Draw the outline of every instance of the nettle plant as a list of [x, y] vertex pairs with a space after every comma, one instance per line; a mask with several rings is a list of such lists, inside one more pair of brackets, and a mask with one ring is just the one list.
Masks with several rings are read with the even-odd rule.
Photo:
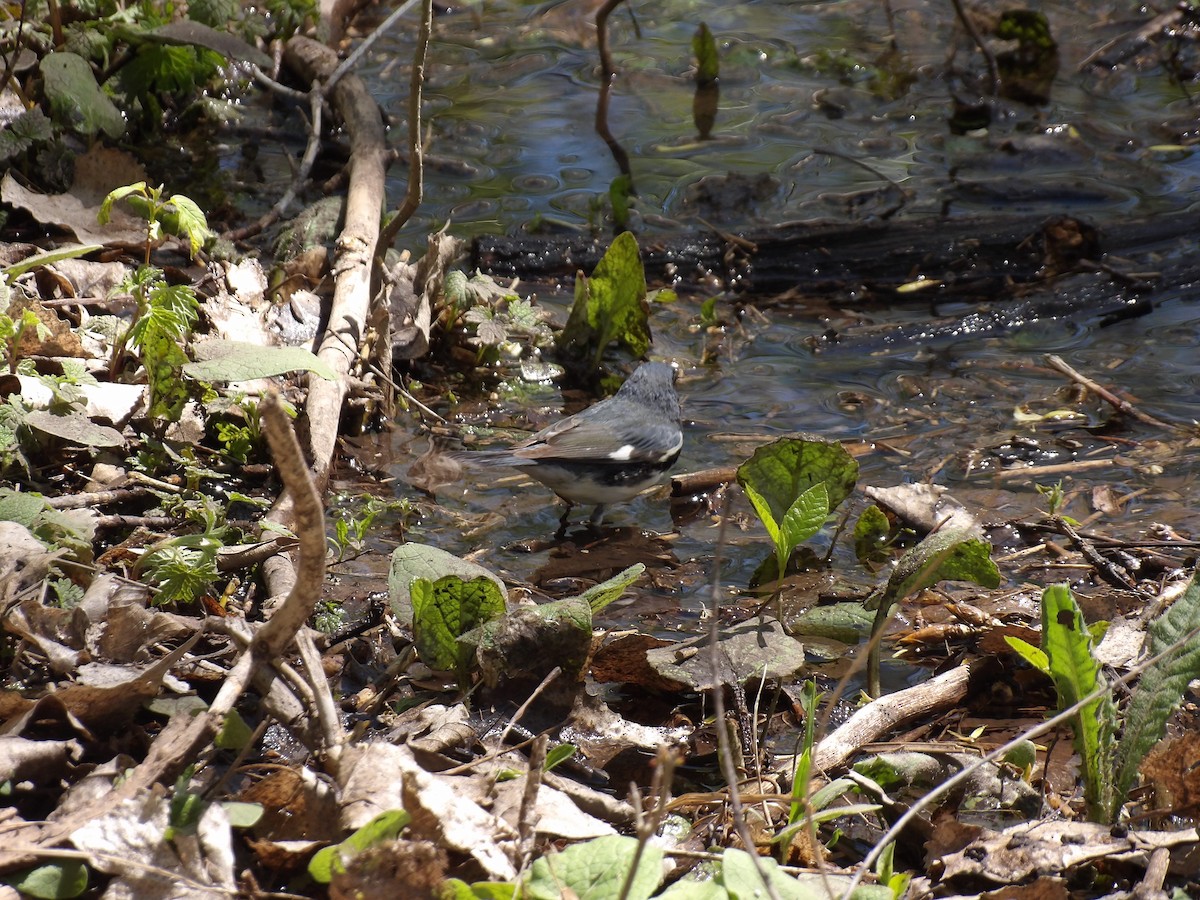
[[135, 303], [134, 317], [128, 328], [117, 336], [109, 370], [114, 376], [119, 372], [127, 352], [135, 352], [146, 373], [150, 393], [149, 414], [153, 420], [168, 422], [177, 421], [188, 398], [187, 387], [182, 377], [183, 366], [189, 361], [180, 344], [189, 337], [198, 318], [199, 302], [192, 286], [169, 284], [162, 270], [151, 265], [151, 251], [166, 232], [185, 237], [193, 257], [211, 235], [204, 213], [190, 198], [177, 194], [164, 197], [164, 187], [152, 188], [142, 181], [113, 190], [103, 201], [98, 216], [102, 225], [110, 220], [114, 203], [123, 200], [146, 221], [145, 263], [125, 279], [119, 289], [129, 293]]

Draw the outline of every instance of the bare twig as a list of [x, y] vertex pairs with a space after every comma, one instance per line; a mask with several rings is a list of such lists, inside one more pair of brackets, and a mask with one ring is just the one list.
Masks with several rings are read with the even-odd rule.
[[951, 0], [956, 16], [975, 44], [985, 58], [991, 84], [991, 96], [999, 96], [1001, 83], [996, 59], [965, 10], [960, 0]]
[[349, 71], [355, 67], [376, 41], [390, 30], [398, 20], [408, 13], [417, 0], [406, 0], [378, 26], [332, 73], [326, 83], [326, 93], [332, 90], [337, 84]]
[[300, 163], [289, 186], [272, 208], [255, 222], [231, 232], [227, 236], [233, 241], [243, 240], [260, 233], [284, 215], [298, 193], [302, 185], [307, 182], [320, 145], [322, 130], [322, 115], [324, 96], [324, 90], [319, 81], [314, 81], [308, 94], [310, 106], [310, 115], [307, 145]]
[[595, 129], [609, 147], [621, 173], [629, 177], [630, 193], [635, 193], [632, 176], [631, 164], [627, 153], [611, 132], [608, 122], [608, 111], [612, 86], [615, 79], [615, 71], [608, 42], [607, 22], [610, 15], [624, 0], [607, 0], [595, 15], [599, 55], [601, 66], [601, 90], [598, 100], [595, 121]]
[[425, 77], [425, 67], [432, 26], [432, 0], [422, 0], [421, 24], [414, 56], [410, 84], [408, 111], [409, 147], [409, 173], [405, 198], [400, 208], [382, 231], [378, 247], [383, 250], [390, 247], [399, 231], [408, 221], [418, 208], [423, 198], [423, 180], [424, 150], [421, 135], [421, 120], [422, 94]]
[[1048, 365], [1094, 393], [1122, 413], [1129, 415], [1147, 425], [1176, 432], [1176, 427], [1141, 411], [1127, 401], [1117, 396], [1106, 388], [1075, 370], [1059, 356], [1051, 354], [1045, 357]]
[[542, 733], [533, 742], [529, 756], [525, 785], [518, 817], [518, 850], [516, 864], [522, 871], [526, 868], [533, 854], [536, 831], [535, 826], [538, 820], [537, 798], [541, 784], [548, 743], [548, 736]]

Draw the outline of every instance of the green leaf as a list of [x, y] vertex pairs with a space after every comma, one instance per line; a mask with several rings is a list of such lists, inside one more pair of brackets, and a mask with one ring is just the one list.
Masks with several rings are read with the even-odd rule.
[[265, 810], [262, 805], [258, 803], [235, 801], [223, 801], [219, 804], [225, 811], [232, 828], [252, 828], [261, 820]]
[[716, 43], [714, 38], [706, 23], [701, 22], [692, 39], [692, 51], [696, 59], [697, 69], [696, 79], [699, 84], [709, 84], [715, 82], [719, 76], [719, 61]]
[[100, 205], [100, 211], [96, 215], [96, 221], [107, 225], [109, 218], [113, 218], [113, 204], [135, 193], [146, 194], [146, 181], [138, 181], [133, 184], [115, 188], [108, 192], [108, 196], [103, 199]]
[[455, 672], [462, 679], [474, 654], [474, 647], [461, 644], [458, 639], [469, 631], [505, 613], [504, 594], [489, 577], [483, 576], [466, 581], [455, 575], [447, 575], [434, 582], [424, 578], [416, 578], [411, 585], [414, 642], [420, 658], [433, 669]]
[[209, 229], [205, 215], [196, 203], [185, 195], [176, 194], [169, 197], [169, 202], [174, 208], [173, 212], [169, 210], [163, 213], [164, 223], [169, 233], [187, 237], [192, 258], [199, 251], [209, 237], [213, 234]]
[[470, 885], [460, 879], [452, 878], [443, 882], [440, 888], [439, 900], [513, 900], [516, 896], [516, 885], [506, 882], [478, 882]]
[[794, 548], [818, 531], [828, 516], [849, 494], [857, 479], [858, 465], [839, 443], [816, 439], [784, 438], [758, 449], [753, 456], [738, 468], [738, 480], [772, 540], [776, 551], [777, 576], [782, 576]]
[[393, 613], [402, 626], [412, 625], [413, 615], [410, 587], [414, 579], [419, 578], [435, 581], [446, 575], [455, 574], [466, 582], [479, 577], [489, 577], [503, 594], [507, 590], [504, 584], [498, 577], [482, 566], [466, 561], [438, 548], [414, 542], [407, 542], [396, 548], [392, 554], [388, 578], [389, 602]]
[[543, 770], [548, 772], [569, 759], [574, 756], [577, 750], [577, 746], [567, 743], [557, 745], [548, 751], [543, 766]]
[[178, 422], [189, 397], [188, 385], [182, 378], [183, 367], [188, 363], [188, 358], [175, 339], [159, 330], [154, 330], [147, 333], [141, 340], [142, 364], [146, 371], [150, 392], [150, 399], [148, 413], [150, 419], [159, 422]]
[[[1049, 674], [1054, 683], [1061, 708], [1071, 706], [1099, 688], [1108, 688], [1093, 652], [1092, 640], [1074, 596], [1064, 584], [1045, 589], [1042, 599], [1042, 641], [1049, 663]], [[1116, 709], [1110, 692], [1106, 690], [1101, 696], [1085, 705], [1074, 717], [1075, 746], [1082, 759], [1085, 797], [1090, 819], [1100, 822], [1110, 821], [1114, 813], [1114, 733]]]
[[826, 485], [822, 482], [814, 485], [800, 495], [785, 514], [780, 533], [789, 548], [788, 557], [791, 550], [818, 532], [828, 517], [829, 513], [829, 500]]
[[609, 187], [609, 197], [613, 215], [613, 219], [616, 229], [621, 230], [628, 228], [631, 199], [632, 180], [628, 174], [620, 174], [614, 178]]
[[593, 614], [597, 613], [616, 600], [645, 572], [646, 566], [641, 563], [637, 563], [623, 571], [579, 594], [576, 599], [583, 600], [588, 603]]
[[[1193, 639], [1173, 653], [1153, 663], [1143, 673], [1126, 710], [1123, 735], [1117, 754], [1116, 799], [1118, 803], [1124, 800], [1133, 784], [1142, 761], [1151, 748], [1163, 737], [1168, 719], [1187, 694], [1187, 686], [1194, 678], [1200, 678], [1200, 640]], [[1194, 574], [1184, 593], [1148, 626], [1148, 654], [1152, 657], [1162, 653], [1173, 644], [1200, 627], [1200, 579]]]
[[49, 507], [44, 496], [37, 492], [17, 491], [7, 488], [0, 488], [0, 521], [11, 521], [22, 525], [28, 529], [32, 529], [37, 520]]
[[226, 716], [214, 740], [215, 746], [220, 749], [233, 750], [240, 750], [248, 745], [253, 735], [254, 731], [245, 721], [237, 710], [231, 710]]
[[26, 895], [41, 900], [70, 900], [83, 894], [88, 888], [88, 871], [85, 864], [78, 860], [64, 860], [56, 863], [39, 866], [33, 869], [4, 876], [0, 880]]
[[1014, 651], [1031, 666], [1046, 675], [1050, 675], [1049, 659], [1044, 651], [1015, 636], [1006, 635], [1005, 640]]
[[652, 845], [644, 846], [638, 859], [638, 840], [624, 836], [607, 836], [571, 846], [561, 852], [547, 854], [534, 862], [524, 882], [522, 895], [530, 900], [560, 900], [565, 896], [586, 900], [614, 900], [619, 897], [627, 876], [637, 859], [637, 868], [628, 891], [624, 896], [629, 900], [648, 900], [663, 881], [663, 851]]
[[4, 277], [8, 284], [12, 284], [19, 276], [38, 267], [51, 265], [57, 262], [80, 257], [104, 248], [101, 244], [88, 244], [86, 245], [74, 245], [52, 250], [39, 252], [25, 259], [6, 267], [2, 270]]
[[79, 133], [92, 136], [101, 130], [112, 139], [121, 138], [126, 126], [125, 119], [113, 102], [100, 88], [87, 61], [75, 54], [67, 52], [51, 52], [42, 59], [40, 66], [45, 92], [55, 119]]
[[971, 530], [966, 528], [945, 527], [930, 534], [901, 557], [891, 575], [884, 593], [887, 606], [943, 580], [967, 581], [994, 589], [1000, 584], [1001, 577], [998, 569], [990, 557], [991, 545], [975, 536]]
[[781, 523], [788, 510], [802, 493], [818, 482], [825, 483], [830, 511], [836, 510], [854, 488], [858, 475], [858, 465], [840, 443], [817, 438], [801, 438], [787, 437], [761, 447], [738, 468], [737, 476], [740, 484], [753, 486], [767, 503], [773, 522]]
[[645, 277], [637, 242], [630, 232], [617, 236], [589, 280], [581, 275], [576, 278], [575, 298], [566, 326], [558, 339], [558, 349], [565, 355], [597, 366], [608, 344], [616, 341], [636, 357], [643, 357], [651, 345]]
[[294, 371], [310, 371], [327, 380], [337, 381], [337, 373], [326, 363], [304, 347], [266, 347], [245, 342], [225, 340], [209, 340], [197, 345], [197, 354], [203, 354], [204, 359], [188, 363], [183, 368], [183, 373], [196, 380], [220, 383], [230, 383], [270, 377]]
[[357, 830], [338, 845], [324, 848], [313, 856], [308, 866], [308, 873], [317, 883], [330, 884], [334, 875], [345, 871], [345, 862], [359, 853], [396, 838], [411, 820], [411, 816], [405, 810], [395, 810], [381, 814]]
[[54, 132], [53, 124], [39, 108], [22, 111], [0, 134], [0, 161], [7, 161], [27, 151], [37, 144], [50, 140]]

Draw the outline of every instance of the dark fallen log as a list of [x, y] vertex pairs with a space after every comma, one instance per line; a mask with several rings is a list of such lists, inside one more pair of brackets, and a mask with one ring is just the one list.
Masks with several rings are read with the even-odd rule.
[[[1172, 242], [1192, 241], [1200, 223], [1200, 214], [1190, 213], [1096, 225], [1061, 215], [1043, 221], [927, 219], [834, 224], [822, 222], [784, 225], [764, 231], [733, 235], [708, 231], [684, 235], [642, 236], [641, 241], [648, 278], [652, 281], [721, 288], [758, 298], [789, 293], [836, 294], [852, 291], [866, 300], [885, 294], [894, 301], [897, 289], [921, 277], [940, 286], [939, 296], [990, 293], [1005, 285], [1037, 283], [1078, 268], [1081, 261], [1100, 263], [1106, 254], [1133, 257], [1164, 252]], [[590, 271], [600, 259], [609, 241], [578, 237], [522, 238], [480, 236], [473, 243], [473, 264], [488, 273], [537, 281], [573, 276], [577, 270]]]
[[[703, 233], [641, 239], [648, 280], [709, 291], [725, 290], [760, 307], [797, 304], [820, 297], [850, 311], [905, 302], [929, 304], [931, 317], [916, 325], [858, 326], [812, 336], [815, 351], [843, 346], [886, 348], [949, 341], [1053, 319], [1080, 318], [1103, 325], [1147, 312], [1177, 288], [1200, 280], [1200, 258], [1188, 251], [1200, 226], [1200, 214], [1188, 211], [1155, 217], [1093, 224], [1063, 215], [1046, 219], [877, 221], [852, 224], [792, 224], [749, 234]], [[575, 238], [505, 238], [484, 236], [474, 241], [473, 263], [484, 271], [533, 281], [570, 277], [578, 270], [590, 271], [602, 256], [608, 242]]]

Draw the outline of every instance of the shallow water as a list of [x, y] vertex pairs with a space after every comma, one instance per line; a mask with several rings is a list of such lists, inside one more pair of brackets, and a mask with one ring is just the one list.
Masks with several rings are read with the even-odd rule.
[[[846, 1], [798, 4], [766, 0], [747, 4], [637, 3], [614, 14], [612, 43], [619, 69], [609, 121], [632, 157], [640, 231], [698, 229], [700, 215], [732, 229], [806, 218], [850, 218], [891, 208], [901, 187], [909, 194], [899, 216], [1071, 213], [1094, 222], [1171, 212], [1195, 203], [1200, 164], [1191, 149], [1163, 149], [1179, 135], [1167, 120], [1190, 111], [1180, 89], [1161, 68], [1076, 71], [1084, 55], [1133, 25], [1102, 9], [1058, 2], [1042, 4], [1060, 44], [1061, 64], [1047, 106], [1008, 105], [986, 133], [953, 136], [946, 126], [951, 88], [944, 69], [952, 45], [960, 65], [981, 65], [939, 8], [916, 3], [894, 6], [902, 60], [883, 70], [888, 28], [881, 4]], [[1087, 518], [1094, 484], [1138, 497], [1094, 527], [1129, 536], [1143, 534], [1155, 520], [1196, 535], [1196, 451], [1136, 422], [1113, 430], [1111, 411], [1097, 400], [1084, 403], [1085, 427], [1022, 422], [1014, 413], [1022, 403], [1043, 410], [1071, 403], [1066, 378], [1042, 365], [1050, 352], [1160, 416], [1190, 422], [1200, 418], [1200, 319], [1191, 285], [1159, 298], [1152, 314], [1104, 328], [1095, 320], [1041, 321], [1001, 334], [968, 334], [870, 351], [836, 348], [814, 354], [809, 339], [851, 316], [830, 303], [737, 317], [751, 297], [721, 302], [729, 326], [722, 336], [698, 328], [698, 296], [654, 309], [655, 356], [679, 364], [687, 439], [678, 472], [737, 463], [766, 438], [798, 431], [861, 442], [862, 484], [932, 481], [947, 486], [986, 521], [998, 523], [1046, 508], [1030, 477], [1006, 477], [1003, 446], [1015, 438], [1037, 442], [1031, 462], [1065, 461], [1121, 451], [1113, 467], [1062, 475], [1070, 515]], [[438, 19], [427, 95], [430, 165], [424, 206], [400, 241], [420, 253], [426, 232], [450, 219], [459, 235], [600, 227], [616, 163], [592, 128], [599, 79], [589, 12], [578, 3], [524, 4], [500, 1], [453, 10]], [[607, 523], [667, 534], [676, 564], [613, 616], [651, 619], [655, 628], [693, 630], [701, 618], [718, 555], [723, 558], [722, 597], [736, 598], [769, 546], [741, 500], [719, 548], [719, 527], [710, 513], [673, 522], [662, 495], [612, 509]], [[423, 510], [410, 536], [461, 554], [474, 554], [513, 581], [534, 580], [555, 553], [498, 549], [550, 537], [562, 508], [541, 485], [467, 477]], [[696, 142], [691, 120], [690, 40], [700, 18], [717, 34], [722, 56], [721, 98], [714, 141]], [[519, 400], [454, 403], [430, 393], [421, 398], [450, 419], [475, 424], [494, 417], [535, 430], [563, 412], [557, 390], [537, 387]], [[404, 26], [376, 50], [367, 78], [396, 123], [390, 138], [400, 147], [413, 26]], [[732, 171], [778, 182], [754, 205], [698, 212], [688, 194], [700, 178]], [[407, 465], [427, 447], [426, 438], [401, 425], [390, 444], [373, 450], [404, 496]], [[913, 306], [853, 315], [875, 323], [920, 321], [930, 310]], [[841, 541], [834, 566], [862, 588], [872, 581]], [[540, 300], [565, 319], [565, 300], [541, 285]], [[402, 194], [404, 169], [393, 170], [392, 196]], [[886, 91], [876, 85], [909, 74], [910, 82]], [[823, 554], [833, 527], [814, 544]], [[703, 365], [707, 345], [719, 348]]]

